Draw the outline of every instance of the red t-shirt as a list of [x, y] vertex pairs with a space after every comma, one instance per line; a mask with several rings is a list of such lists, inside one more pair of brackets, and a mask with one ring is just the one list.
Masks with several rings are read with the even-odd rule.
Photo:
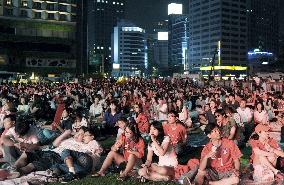
[[[218, 172], [225, 172], [234, 169], [234, 161], [235, 159], [239, 159], [242, 155], [242, 154], [237, 145], [231, 140], [230, 140], [223, 138], [221, 141], [221, 145], [218, 149], [219, 156], [213, 159], [212, 158], [208, 159], [210, 160], [210, 167], [212, 168]], [[208, 142], [210, 143], [206, 144], [202, 151], [201, 156], [201, 160], [210, 152], [212, 151], [212, 146], [213, 146], [212, 142]]]
[[177, 124], [175, 129], [174, 130], [171, 124], [164, 124], [163, 127], [165, 135], [169, 136], [172, 142], [173, 146], [176, 146], [176, 144], [183, 141], [187, 134], [186, 129], [183, 125], [179, 124]]
[[149, 133], [149, 122], [147, 116], [143, 113], [139, 113], [138, 117], [136, 119], [136, 123], [137, 121], [138, 128], [141, 134], [142, 133]]
[[[266, 151], [268, 152], [265, 147], [265, 145], [258, 140], [250, 139], [249, 142], [250, 146], [251, 144], [252, 149], [257, 148], [259, 148], [261, 150]], [[269, 146], [275, 149], [280, 149], [279, 145], [276, 140], [272, 139], [274, 138], [269, 138], [268, 143], [268, 145], [271, 145]], [[251, 160], [253, 160], [255, 155], [254, 151], [252, 150]]]
[[61, 121], [62, 114], [65, 109], [65, 104], [61, 103], [63, 104], [59, 104], [56, 110], [56, 111], [53, 122], [52, 127], [52, 129], [55, 129], [57, 125], [61, 124], [60, 123], [60, 119]]
[[[128, 144], [130, 149], [138, 152], [140, 154], [136, 157], [141, 158], [144, 156], [144, 150], [145, 146], [144, 141], [142, 138], [139, 138], [139, 140], [136, 144], [134, 141], [129, 141], [131, 140], [127, 139], [125, 135], [121, 135], [119, 139], [118, 140], [119, 143], [120, 141], [124, 144], [122, 145], [123, 149], [124, 149], [127, 144]], [[124, 155], [125, 160], [128, 160], [129, 155], [130, 155], [127, 150], [123, 150], [123, 157]]]

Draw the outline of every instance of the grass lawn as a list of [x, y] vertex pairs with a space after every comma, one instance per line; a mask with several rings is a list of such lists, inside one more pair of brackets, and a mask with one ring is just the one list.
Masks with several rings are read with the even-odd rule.
[[[103, 177], [91, 178], [93, 177], [89, 176], [80, 180], [71, 182], [67, 184], [74, 185], [135, 185], [139, 184], [154, 185], [173, 185], [177, 183], [172, 183], [154, 182], [140, 183], [137, 179], [133, 178], [128, 179], [124, 182], [118, 181], [116, 179], [118, 175], [119, 174], [108, 174], [107, 176]], [[241, 159], [241, 168], [243, 169], [248, 166], [251, 149], [249, 148], [243, 148], [242, 150], [243, 156]], [[105, 148], [110, 148], [114, 142], [114, 138], [108, 138], [108, 139], [100, 143]], [[200, 152], [200, 150], [199, 150], [194, 154], [189, 155], [191, 156], [198, 156]], [[51, 183], [48, 185], [58, 185], [61, 183]], [[187, 162], [188, 158], [189, 157], [185, 157], [185, 158], [181, 160]]]

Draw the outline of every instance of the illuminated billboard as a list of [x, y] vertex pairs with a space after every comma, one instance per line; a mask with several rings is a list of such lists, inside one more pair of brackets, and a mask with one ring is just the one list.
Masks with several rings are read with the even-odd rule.
[[158, 40], [168, 40], [168, 32], [158, 32]]
[[175, 14], [182, 14], [182, 10], [183, 8], [182, 4], [172, 3], [170, 4], [168, 4], [168, 15]]

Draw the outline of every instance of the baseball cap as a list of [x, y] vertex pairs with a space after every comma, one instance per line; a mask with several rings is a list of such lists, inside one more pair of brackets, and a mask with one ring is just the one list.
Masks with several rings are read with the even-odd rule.
[[268, 131], [270, 130], [270, 127], [266, 125], [260, 124], [258, 124], [255, 128], [255, 132]]

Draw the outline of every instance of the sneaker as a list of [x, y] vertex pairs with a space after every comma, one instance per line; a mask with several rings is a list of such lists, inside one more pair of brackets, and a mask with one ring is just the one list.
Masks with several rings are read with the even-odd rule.
[[76, 180], [76, 175], [70, 172], [68, 172], [68, 173], [64, 175], [62, 180], [61, 183], [67, 183], [71, 181]]

